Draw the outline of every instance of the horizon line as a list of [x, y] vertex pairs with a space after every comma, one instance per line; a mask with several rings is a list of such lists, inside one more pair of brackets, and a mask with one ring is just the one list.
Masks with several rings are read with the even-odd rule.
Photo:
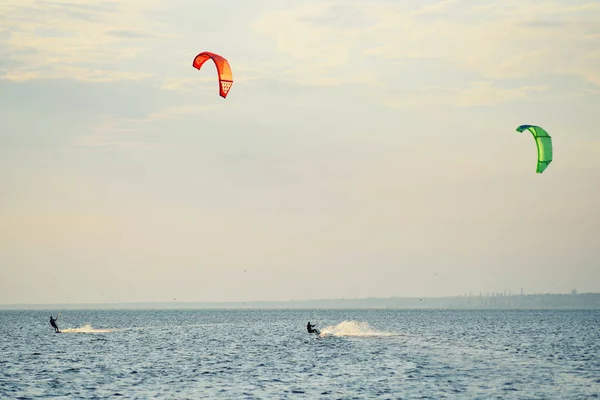
[[84, 306], [147, 305], [153, 304], [170, 305], [180, 304], [181, 305], [222, 305], [245, 304], [284, 303], [326, 302], [339, 301], [357, 301], [380, 300], [390, 300], [394, 299], [413, 300], [421, 301], [427, 299], [432, 300], [465, 298], [474, 297], [484, 297], [488, 298], [497, 297], [543, 296], [550, 295], [570, 296], [587, 295], [600, 295], [600, 292], [566, 293], [552, 293], [548, 292], [542, 293], [534, 293], [524, 294], [518, 293], [507, 295], [498, 292], [499, 296], [487, 295], [481, 293], [474, 295], [463, 295], [441, 296], [436, 297], [418, 296], [403, 297], [401, 296], [376, 297], [334, 298], [319, 298], [296, 300], [246, 300], [224, 301], [131, 301], [109, 302], [85, 302], [63, 303], [12, 303], [0, 304], [0, 308], [13, 307], [21, 307], [62, 306]]

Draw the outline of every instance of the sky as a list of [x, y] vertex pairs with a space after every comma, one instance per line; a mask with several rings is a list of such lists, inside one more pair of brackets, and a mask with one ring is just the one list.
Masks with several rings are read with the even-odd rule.
[[[446, 296], [511, 291], [516, 292], [600, 292], [600, 3], [596, 1], [468, 0], [339, 1], [195, 0], [2, 0], [0, 10], [0, 304], [285, 300], [403, 296]], [[234, 82], [226, 100], [219, 96], [216, 67], [208, 62], [198, 71], [191, 66], [194, 57], [203, 50], [218, 53], [230, 61]], [[543, 174], [536, 174], [537, 149], [532, 135], [515, 132], [520, 124], [542, 125], [553, 138], [554, 160]]]

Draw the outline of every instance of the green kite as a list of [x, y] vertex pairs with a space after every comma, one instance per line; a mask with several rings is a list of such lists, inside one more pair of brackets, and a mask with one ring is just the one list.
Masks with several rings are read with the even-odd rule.
[[521, 133], [525, 130], [530, 131], [535, 139], [537, 146], [538, 156], [538, 160], [536, 172], [541, 173], [545, 170], [552, 161], [553, 155], [553, 151], [551, 138], [546, 131], [542, 128], [538, 126], [532, 125], [520, 125], [516, 130]]

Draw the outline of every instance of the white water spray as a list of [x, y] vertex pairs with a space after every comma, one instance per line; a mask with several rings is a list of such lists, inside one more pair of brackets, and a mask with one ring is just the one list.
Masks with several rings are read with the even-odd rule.
[[321, 329], [321, 337], [329, 336], [344, 337], [379, 337], [394, 336], [393, 333], [377, 331], [371, 328], [367, 322], [351, 321], [344, 321], [334, 326], [329, 326]]

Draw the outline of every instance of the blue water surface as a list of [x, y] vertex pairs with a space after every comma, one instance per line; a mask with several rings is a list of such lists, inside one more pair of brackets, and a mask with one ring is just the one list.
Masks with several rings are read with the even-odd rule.
[[[69, 310], [63, 312], [58, 322], [63, 334], [55, 334], [49, 323], [50, 311], [0, 311], [0, 399], [70, 398], [81, 399], [125, 398], [138, 399], [200, 399], [204, 398], [243, 399], [371, 399], [591, 399], [600, 397], [600, 311], [406, 310]], [[306, 321], [316, 322], [323, 333], [320, 337], [306, 332]]]

